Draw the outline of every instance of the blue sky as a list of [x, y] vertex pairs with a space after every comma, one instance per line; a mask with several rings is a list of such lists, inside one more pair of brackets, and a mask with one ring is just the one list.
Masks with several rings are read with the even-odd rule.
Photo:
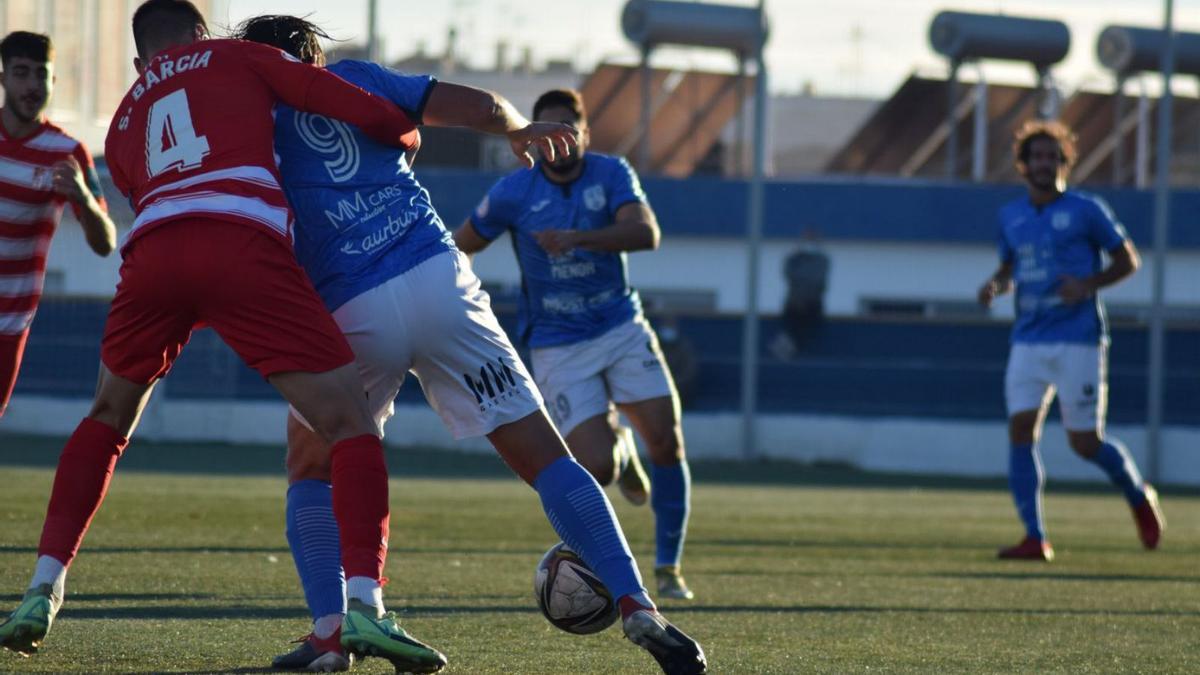
[[[1062, 19], [1072, 30], [1072, 52], [1055, 73], [1071, 89], [1081, 84], [1104, 89], [1111, 81], [1095, 59], [1095, 40], [1102, 27], [1111, 23], [1150, 26], [1162, 25], [1163, 0], [847, 0], [766, 0], [773, 27], [767, 57], [772, 86], [776, 91], [796, 91], [809, 82], [819, 94], [885, 96], [913, 70], [942, 75], [946, 67], [928, 46], [928, 24], [942, 8]], [[535, 61], [567, 58], [586, 71], [602, 60], [634, 61], [638, 53], [620, 32], [619, 19], [624, 0], [379, 0], [381, 32], [389, 58], [411, 53], [421, 44], [435, 54], [445, 50], [447, 29], [453, 24], [458, 30], [459, 55], [476, 66], [493, 64], [498, 40], [510, 44], [510, 59], [515, 60], [523, 47], [531, 46]], [[337, 37], [355, 39], [365, 33], [367, 0], [227, 0], [228, 17], [213, 17], [220, 21], [235, 22], [252, 15], [269, 12], [308, 13]], [[664, 50], [654, 58], [663, 65], [732, 70], [732, 58], [722, 53], [698, 50]], [[987, 64], [983, 73], [991, 81], [1021, 83], [1033, 82], [1027, 67]], [[1176, 0], [1176, 21], [1178, 29], [1200, 31], [1200, 0]], [[727, 4], [756, 4], [751, 0], [722, 0]], [[1182, 90], [1194, 93], [1194, 85], [1184, 83]]]

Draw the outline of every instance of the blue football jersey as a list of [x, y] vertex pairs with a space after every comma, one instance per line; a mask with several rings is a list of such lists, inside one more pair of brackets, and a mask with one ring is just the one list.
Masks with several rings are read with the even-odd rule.
[[[300, 112], [281, 104], [276, 107], [275, 148], [287, 198], [295, 213], [295, 248], [297, 257], [331, 312], [354, 297], [381, 284], [437, 254], [455, 249], [452, 237], [433, 208], [428, 192], [419, 184], [401, 150], [377, 144], [355, 128], [337, 120]], [[348, 81], [393, 102], [419, 124], [424, 105], [436, 81], [429, 76], [407, 76], [370, 62], [342, 60], [327, 69]]]
[[597, 336], [641, 314], [638, 293], [628, 285], [626, 254], [574, 249], [560, 256], [551, 256], [535, 241], [534, 232], [552, 229], [596, 230], [612, 225], [617, 209], [632, 202], [647, 202], [635, 172], [624, 159], [595, 153], [586, 153], [582, 174], [570, 184], [557, 184], [547, 179], [539, 166], [514, 172], [497, 182], [471, 215], [471, 222], [480, 236], [490, 241], [510, 230], [522, 275], [522, 292], [519, 302], [518, 329], [522, 339], [535, 348], [569, 344]]
[[1064, 304], [1057, 294], [1062, 276], [1085, 278], [1102, 271], [1102, 253], [1122, 247], [1128, 236], [1107, 204], [1096, 196], [1069, 189], [1058, 199], [1041, 207], [1035, 206], [1026, 198], [1016, 200], [1001, 208], [999, 246], [1001, 260], [1012, 265], [1015, 290], [1016, 319], [1012, 333], [1013, 342], [1058, 342], [1095, 344], [1107, 340], [1107, 326], [1102, 304], [1097, 296], [1073, 305]]

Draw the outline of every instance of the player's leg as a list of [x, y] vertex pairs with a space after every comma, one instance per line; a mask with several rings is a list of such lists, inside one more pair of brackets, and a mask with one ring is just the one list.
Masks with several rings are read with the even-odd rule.
[[193, 322], [185, 302], [183, 308], [171, 296], [181, 286], [162, 283], [161, 266], [155, 264], [155, 251], [165, 238], [155, 233], [146, 237], [126, 253], [121, 270], [121, 279], [105, 325], [97, 389], [91, 410], [72, 433], [60, 456], [38, 548], [39, 553], [29, 590], [20, 606], [4, 624], [0, 624], [0, 645], [21, 653], [35, 652], [49, 630], [64, 596], [65, 576], [94, 515], [106, 493], [115, 465], [140, 417], [156, 379], [166, 373], [190, 335]]
[[1165, 524], [1154, 488], [1144, 481], [1129, 451], [1121, 441], [1104, 433], [1107, 404], [1107, 350], [1105, 346], [1065, 345], [1058, 395], [1070, 446], [1078, 455], [1099, 467], [1122, 492], [1132, 511], [1141, 541], [1147, 549], [1156, 549]]
[[[318, 656], [333, 660], [332, 652], [345, 650], [347, 655], [374, 655], [389, 659], [399, 672], [433, 672], [446, 664], [445, 655], [407, 635], [391, 613], [385, 613], [381, 594], [374, 594], [370, 606], [353, 599], [348, 613], [345, 598], [346, 584], [337, 551], [338, 529], [333, 513], [330, 477], [329, 446], [294, 409], [289, 416], [287, 465], [289, 481], [287, 512], [289, 543], [314, 621], [312, 635], [297, 649], [274, 660], [275, 668], [309, 668]], [[410, 325], [412, 317], [399, 315], [400, 305], [394, 296], [397, 279], [348, 301], [333, 314], [356, 356], [356, 364], [364, 384], [368, 408], [376, 428], [382, 431], [383, 425], [393, 413], [392, 404], [412, 363]]]
[[604, 487], [617, 480], [623, 496], [636, 505], [644, 504], [648, 499], [649, 483], [637, 457], [637, 451], [629, 429], [618, 425], [610, 403], [610, 395], [602, 374], [611, 362], [612, 355], [607, 349], [611, 341], [606, 334], [580, 343], [532, 350], [531, 359], [538, 386], [546, 400], [547, 407], [555, 425], [566, 439], [572, 454]]
[[[339, 527], [339, 538], [349, 597], [369, 604], [380, 596], [389, 520], [387, 474], [380, 437], [368, 410], [362, 382], [348, 343], [287, 246], [256, 228], [205, 222], [206, 238], [193, 244], [196, 256], [206, 254], [210, 264], [205, 292], [198, 300], [198, 313], [248, 365], [268, 380], [329, 445], [333, 508]], [[210, 250], [209, 241], [219, 241], [221, 250]]]
[[289, 412], [287, 423], [287, 455], [285, 463], [289, 485], [286, 496], [285, 516], [287, 540], [313, 622], [311, 632], [295, 649], [274, 659], [271, 667], [284, 670], [319, 669], [342, 672], [351, 666], [352, 658], [341, 646], [341, 628], [345, 613], [345, 577], [341, 566], [338, 529], [333, 512], [328, 443]]
[[650, 457], [650, 470], [652, 490], [651, 505], [655, 515], [656, 558], [655, 563], [657, 590], [661, 597], [689, 600], [695, 596], [681, 576], [682, 556], [690, 512], [691, 494], [691, 476], [686, 458], [677, 397], [669, 396], [622, 404], [618, 407], [629, 419], [647, 446]]
[[611, 506], [596, 479], [570, 456], [564, 443], [544, 412], [538, 411], [521, 420], [498, 427], [487, 436], [501, 455], [538, 493], [550, 523], [565, 543], [585, 560], [618, 600], [626, 637], [651, 653], [666, 673], [704, 673], [706, 668], [704, 652], [698, 643], [664, 619], [646, 592], [631, 552]]
[[1042, 504], [1042, 495], [1044, 484], [1044, 472], [1038, 447], [1042, 424], [1054, 391], [1047, 379], [1041, 356], [1033, 346], [1017, 343], [1011, 349], [1005, 376], [1005, 398], [1009, 412], [1008, 433], [1010, 442], [1009, 455], [1009, 485], [1015, 507], [1025, 529], [1025, 538], [1015, 546], [1001, 549], [999, 558], [1050, 560], [1054, 554], [1045, 534]]
[[66, 443], [59, 459], [38, 549], [38, 556], [28, 589], [20, 605], [0, 627], [0, 646], [24, 654], [36, 652], [49, 630], [65, 595], [65, 580], [68, 568], [76, 554], [93, 517], [105, 496], [114, 468], [150, 392], [151, 385], [139, 385], [114, 375], [102, 366], [96, 398], [89, 416], [82, 420]]
[[[537, 491], [549, 521], [561, 538], [589, 564], [618, 599], [625, 622], [626, 634], [664, 665], [685, 673], [703, 672], [704, 656], [698, 644], [661, 618], [646, 592], [623, 533], [608, 500], [593, 476], [571, 457], [564, 442], [547, 415], [536, 386], [491, 311], [488, 298], [463, 258], [455, 255], [453, 267], [435, 259], [418, 269], [432, 278], [421, 280], [414, 274], [414, 288], [428, 287], [420, 296], [433, 302], [422, 314], [423, 323], [436, 331], [421, 338], [414, 369], [430, 402], [456, 438], [484, 433], [513, 470]], [[444, 298], [427, 290], [441, 288], [454, 292], [457, 298]], [[600, 398], [600, 411], [607, 410], [607, 398]], [[572, 423], [569, 407], [560, 409]]]
[[654, 332], [644, 320], [636, 320], [627, 327], [613, 331], [614, 341], [610, 350], [617, 356], [605, 373], [608, 387], [621, 412], [625, 414], [646, 445], [651, 465], [652, 506], [656, 522], [656, 581], [660, 596], [676, 599], [692, 599], [693, 595], [681, 575], [682, 556], [691, 503], [691, 482], [681, 423], [681, 406], [674, 383]]
[[13, 334], [6, 334], [0, 333], [0, 419], [4, 415], [15, 386], [29, 332], [27, 328], [24, 332]]

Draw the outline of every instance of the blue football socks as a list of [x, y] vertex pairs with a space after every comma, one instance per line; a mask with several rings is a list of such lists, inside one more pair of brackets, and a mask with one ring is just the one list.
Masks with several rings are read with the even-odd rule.
[[655, 464], [651, 464], [651, 505], [656, 517], [655, 531], [656, 539], [656, 567], [673, 566], [679, 565], [681, 559], [690, 507], [690, 491], [691, 487], [690, 470], [685, 460], [678, 464], [666, 466]]
[[1045, 537], [1042, 515], [1042, 490], [1044, 482], [1044, 473], [1039, 454], [1034, 444], [1014, 444], [1010, 446], [1009, 471], [1009, 485], [1018, 514], [1025, 527], [1027, 536], [1043, 541]]
[[346, 610], [345, 595], [346, 590], [344, 573], [342, 568], [338, 526], [333, 513], [332, 488], [329, 482], [314, 480], [302, 480], [291, 485], [287, 492], [286, 517], [287, 537], [310, 611], [315, 620], [334, 614], [344, 614]]
[[1088, 459], [1102, 469], [1114, 484], [1120, 488], [1129, 504], [1134, 507], [1141, 505], [1145, 500], [1144, 484], [1136, 465], [1125, 447], [1119, 440], [1109, 439], [1102, 443], [1098, 452], [1092, 457]]
[[571, 457], [562, 457], [546, 467], [535, 479], [533, 486], [541, 499], [544, 510], [553, 528], [569, 548], [577, 552], [596, 573], [616, 599], [645, 591], [628, 545], [611, 506], [599, 485], [589, 473]]

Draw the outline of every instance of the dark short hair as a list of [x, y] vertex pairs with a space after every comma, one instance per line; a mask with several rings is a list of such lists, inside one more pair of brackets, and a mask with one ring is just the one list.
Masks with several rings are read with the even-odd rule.
[[1013, 148], [1014, 158], [1017, 164], [1022, 165], [1028, 161], [1033, 141], [1040, 139], [1045, 139], [1055, 142], [1059, 149], [1060, 163], [1068, 168], [1075, 164], [1077, 158], [1076, 137], [1069, 127], [1059, 122], [1050, 120], [1031, 120], [1024, 123], [1020, 129], [1015, 133]]
[[578, 90], [570, 89], [554, 89], [542, 94], [535, 103], [533, 109], [533, 116], [535, 121], [544, 109], [559, 107], [568, 109], [574, 114], [576, 121], [586, 121], [586, 107], [582, 95]]
[[47, 35], [23, 31], [14, 31], [0, 41], [0, 60], [6, 65], [11, 59], [19, 57], [27, 58], [38, 63], [50, 63], [54, 58], [54, 49], [51, 38]]
[[235, 28], [231, 37], [274, 46], [284, 51], [306, 64], [324, 65], [324, 52], [320, 43], [321, 39], [333, 40], [322, 28], [304, 18], [290, 15], [262, 15], [245, 20]]
[[135, 11], [132, 21], [132, 27], [135, 43], [139, 56], [145, 56], [147, 43], [166, 38], [172, 38], [186, 33], [199, 25], [207, 30], [207, 25], [203, 15], [190, 0], [147, 0]]

